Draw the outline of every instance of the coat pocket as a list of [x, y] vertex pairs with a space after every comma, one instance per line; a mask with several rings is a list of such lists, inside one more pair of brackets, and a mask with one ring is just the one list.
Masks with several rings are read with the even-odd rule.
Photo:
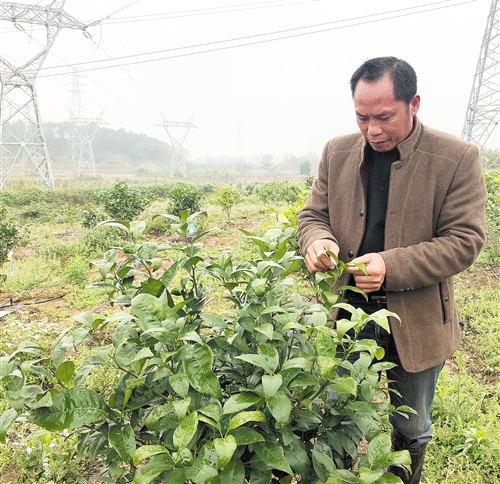
[[451, 321], [452, 307], [452, 292], [450, 289], [450, 281], [451, 280], [447, 279], [439, 284], [439, 289], [441, 302], [442, 314], [442, 318], [443, 324], [449, 324]]

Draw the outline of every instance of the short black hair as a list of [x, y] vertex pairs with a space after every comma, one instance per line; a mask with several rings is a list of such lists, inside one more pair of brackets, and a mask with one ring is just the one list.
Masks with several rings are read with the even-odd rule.
[[406, 61], [392, 56], [373, 58], [366, 61], [355, 71], [350, 80], [350, 85], [353, 98], [355, 89], [360, 79], [368, 83], [378, 81], [387, 73], [393, 81], [394, 89], [394, 99], [409, 104], [417, 92], [417, 77], [415, 71]]

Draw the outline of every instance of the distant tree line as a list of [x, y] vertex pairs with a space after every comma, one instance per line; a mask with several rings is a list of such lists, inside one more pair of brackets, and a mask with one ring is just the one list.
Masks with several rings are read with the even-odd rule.
[[[157, 162], [163, 162], [170, 160], [171, 152], [171, 148], [169, 144], [163, 141], [141, 134], [126, 131], [122, 128], [117, 130], [105, 127], [100, 127], [97, 131], [92, 143], [94, 153], [96, 162], [101, 162], [107, 159], [111, 155], [120, 155], [125, 156], [136, 162], [148, 161]], [[71, 144], [72, 128], [71, 124], [67, 122], [59, 123], [49, 123], [44, 123], [44, 131], [48, 148], [51, 158], [56, 159], [63, 156], [68, 156], [71, 152]]]

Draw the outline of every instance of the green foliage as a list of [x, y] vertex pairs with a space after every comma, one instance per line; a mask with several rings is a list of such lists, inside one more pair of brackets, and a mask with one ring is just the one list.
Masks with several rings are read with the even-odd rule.
[[102, 210], [97, 207], [89, 206], [85, 206], [81, 212], [82, 218], [81, 224], [83, 228], [88, 230], [94, 228], [100, 222], [105, 221], [106, 217]]
[[488, 193], [488, 197], [486, 207], [486, 230], [487, 240], [481, 256], [481, 261], [498, 265], [500, 264], [500, 173], [496, 172], [486, 172], [484, 175]]
[[443, 480], [455, 484], [466, 482], [485, 482], [498, 483], [500, 476], [500, 390], [490, 385], [479, 385], [474, 375], [468, 375], [460, 351], [454, 360], [459, 366], [453, 366], [451, 371], [445, 368], [440, 376], [432, 409], [432, 416], [434, 423], [434, 438], [429, 448], [429, 455], [426, 474], [432, 475], [435, 482]]
[[267, 183], [261, 186], [256, 189], [258, 197], [265, 203], [276, 202], [285, 202], [291, 204], [296, 203], [301, 194], [302, 188], [298, 184], [287, 181], [272, 181], [274, 182]]
[[98, 199], [99, 203], [109, 215], [112, 218], [118, 220], [129, 220], [133, 219], [145, 209], [151, 201], [151, 197], [147, 190], [143, 188], [130, 188], [126, 181], [119, 181], [113, 185], [112, 189], [101, 191], [98, 195]]
[[266, 171], [271, 172], [275, 172], [277, 168], [277, 167], [273, 160], [274, 160], [274, 156], [270, 154], [267, 154], [262, 157], [261, 163], [261, 167]]
[[[10, 254], [13, 248], [21, 242], [23, 238], [23, 234], [16, 221], [10, 220], [7, 219], [5, 210], [0, 203], [0, 271], [3, 265], [10, 259]], [[0, 284], [6, 280], [6, 275], [0, 273]]]
[[[0, 358], [0, 374], [6, 406], [0, 418], [0, 441], [20, 415], [52, 433], [74, 428], [79, 438], [78, 452], [95, 460], [101, 458], [109, 480], [116, 483], [213, 483], [270, 482], [272, 474], [291, 477], [299, 473], [303, 484], [322, 482], [363, 482], [364, 476], [380, 483], [398, 482], [380, 469], [392, 464], [409, 465], [408, 452], [391, 452], [386, 417], [393, 410], [378, 374], [392, 364], [377, 362], [384, 354], [374, 341], [353, 339], [346, 333], [352, 329], [356, 336], [370, 319], [388, 329], [388, 312], [384, 310], [370, 315], [344, 304], [352, 314], [351, 320], [338, 320], [334, 330], [329, 323], [329, 310], [333, 304], [343, 304], [328, 288], [346, 267], [339, 261], [338, 270], [317, 276], [318, 292], [325, 299], [324, 304], [313, 303], [290, 291], [292, 276], [302, 261], [287, 243], [294, 230], [271, 229], [261, 237], [242, 232], [258, 248], [258, 256], [236, 265], [227, 252], [212, 260], [203, 252], [202, 232], [189, 241], [189, 226], [199, 215], [183, 211], [179, 216], [167, 215], [183, 243], [169, 246], [181, 255], [164, 268], [158, 253], [167, 247], [151, 242], [139, 243], [146, 225], [142, 222], [106, 222], [125, 233], [129, 241], [107, 252], [104, 261], [96, 264], [104, 282], [96, 287], [108, 287], [112, 299], [122, 305], [123, 310], [107, 317], [84, 313], [74, 317], [75, 324], [52, 343], [50, 352], [30, 340], [20, 343], [16, 350]], [[96, 367], [114, 368], [119, 379], [105, 398], [85, 384]], [[232, 306], [224, 315], [217, 315], [205, 311], [209, 296], [207, 279], [218, 281]], [[345, 469], [342, 457], [348, 454], [359, 463], [356, 471]], [[358, 445], [363, 433], [369, 442], [366, 455], [358, 456]], [[87, 356], [80, 365], [74, 364], [75, 351], [84, 349]], [[358, 360], [350, 364], [348, 355], [359, 354]], [[339, 373], [340, 368], [349, 370], [349, 374]], [[333, 391], [337, 398], [327, 398]]]
[[84, 259], [80, 255], [76, 254], [73, 258], [66, 263], [65, 270], [66, 281], [80, 286], [86, 285], [88, 281], [87, 276], [89, 271], [88, 269], [88, 265]]
[[311, 162], [307, 160], [306, 160], [301, 163], [300, 164], [299, 173], [302, 175], [309, 175], [311, 171]]
[[311, 188], [314, 181], [314, 175], [309, 175], [304, 178], [304, 185], [309, 188]]
[[496, 172], [486, 172], [484, 176], [488, 194], [486, 210], [488, 224], [490, 224], [496, 228], [500, 234], [500, 173]]
[[192, 213], [201, 212], [201, 201], [203, 197], [203, 194], [200, 189], [192, 185], [184, 184], [179, 184], [171, 189], [169, 193], [170, 202], [169, 207], [169, 213], [170, 213], [178, 217], [182, 211], [188, 210]]
[[232, 208], [241, 201], [242, 195], [239, 190], [232, 186], [220, 186], [216, 188], [214, 193], [211, 198], [212, 202], [221, 207], [224, 211], [227, 217], [228, 222], [230, 221]]
[[479, 292], [475, 289], [462, 289], [457, 296], [457, 304], [460, 309], [460, 316], [463, 323], [462, 330], [464, 338], [463, 347], [467, 349], [471, 359], [475, 362], [475, 366], [480, 367], [480, 374], [486, 377], [500, 374], [500, 340], [500, 309], [498, 288], [494, 287], [486, 288]]
[[[298, 228], [297, 219], [298, 215], [304, 206], [310, 189], [306, 186], [301, 192], [295, 203], [289, 205], [284, 209], [279, 209], [272, 207], [268, 210], [276, 215], [277, 226], [283, 229], [290, 227], [294, 233], [290, 238], [290, 246], [298, 252], [300, 251], [297, 232]], [[308, 273], [304, 263], [302, 266], [303, 273]]]
[[[5, 457], [6, 462], [11, 467], [15, 466], [20, 471], [15, 482], [30, 484], [52, 484], [56, 482], [78, 483], [82, 484], [86, 482], [84, 475], [85, 465], [84, 459], [77, 454], [76, 438], [69, 436], [67, 431], [60, 434], [44, 431], [40, 431], [25, 436], [19, 435], [8, 444], [11, 450]], [[0, 452], [0, 462], [2, 457]]]

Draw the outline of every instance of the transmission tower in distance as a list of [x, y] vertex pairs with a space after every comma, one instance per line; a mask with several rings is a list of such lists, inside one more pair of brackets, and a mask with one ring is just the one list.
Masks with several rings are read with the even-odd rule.
[[462, 133], [462, 138], [473, 143], [482, 149], [499, 122], [500, 106], [500, 87], [498, 73], [500, 58], [500, 6], [497, 0], [492, 0], [480, 52]]
[[72, 93], [70, 113], [71, 135], [71, 146], [72, 162], [78, 161], [78, 170], [77, 175], [80, 176], [87, 168], [92, 176], [96, 176], [95, 160], [92, 143], [96, 133], [102, 123], [103, 110], [97, 118], [84, 118], [83, 106], [81, 97], [82, 91], [81, 92], [80, 74], [76, 67], [73, 71], [71, 94]]
[[[191, 122], [194, 115], [192, 115], [187, 122], [168, 121], [162, 113], [161, 114], [163, 122], [158, 125], [164, 127], [171, 142], [171, 154], [170, 177], [173, 178], [176, 174], [178, 172], [180, 176], [186, 178], [185, 153], [182, 145], [188, 133], [191, 128], [198, 128]], [[170, 128], [184, 128], [184, 134], [179, 138], [175, 138], [172, 134]], [[179, 151], [179, 156], [175, 156], [177, 151]]]
[[[0, 53], [0, 189], [2, 189], [13, 165], [21, 158], [30, 160], [45, 184], [50, 188], [55, 188], [52, 170], [43, 129], [35, 87], [35, 80], [58, 34], [62, 28], [80, 29], [88, 36], [85, 25], [66, 13], [63, 9], [66, 0], [54, 0], [50, 5], [45, 6], [6, 2], [0, 2], [0, 20], [10, 21], [16, 29], [24, 32], [28, 35], [22, 24], [38, 25], [46, 27], [46, 42], [42, 50], [21, 65], [16, 66]], [[22, 129], [19, 128], [17, 121], [21, 121]]]

